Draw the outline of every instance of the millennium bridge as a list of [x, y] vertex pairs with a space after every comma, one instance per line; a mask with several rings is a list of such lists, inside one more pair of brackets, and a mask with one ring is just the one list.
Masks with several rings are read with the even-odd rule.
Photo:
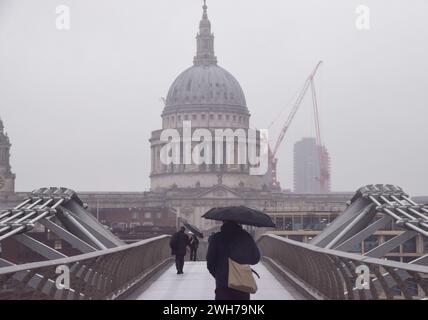
[[[122, 299], [145, 300], [214, 300], [214, 281], [207, 271], [205, 261], [186, 262], [184, 275], [176, 275], [169, 246], [170, 236], [165, 235], [131, 244], [124, 243], [97, 221], [74, 191], [64, 188], [43, 188], [33, 192], [19, 205], [0, 213], [0, 243], [12, 239], [42, 258], [39, 262], [15, 264], [0, 256], [0, 300], [14, 299], [37, 300], [105, 300]], [[400, 187], [389, 185], [371, 185], [359, 189], [340, 215], [309, 243], [297, 242], [283, 237], [266, 234], [256, 240], [262, 254], [262, 261], [253, 268], [261, 275], [257, 282], [259, 290], [251, 299], [258, 300], [283, 300], [304, 299], [327, 300], [407, 299], [426, 300], [428, 296], [428, 254], [407, 263], [386, 260], [386, 256], [400, 245], [418, 235], [428, 237], [428, 207], [415, 202]], [[31, 231], [38, 226], [42, 226], [73, 247], [79, 254], [67, 256], [31, 236]], [[402, 232], [363, 254], [353, 253], [353, 248], [377, 231], [390, 225]]]

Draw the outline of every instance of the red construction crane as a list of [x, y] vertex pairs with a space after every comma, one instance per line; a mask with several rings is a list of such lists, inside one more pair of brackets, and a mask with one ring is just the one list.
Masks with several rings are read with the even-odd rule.
[[317, 97], [314, 82], [314, 78], [319, 68], [323, 62], [321, 60], [307, 79], [302, 90], [299, 95], [286, 122], [282, 129], [273, 149], [269, 145], [269, 154], [271, 181], [271, 189], [281, 189], [277, 177], [277, 161], [276, 155], [295, 116], [309, 88], [311, 88], [315, 120], [316, 140], [318, 151], [320, 167], [320, 176], [319, 178], [321, 191], [326, 191], [326, 184], [329, 178], [328, 161], [328, 157], [325, 146], [323, 144], [320, 127], [319, 115]]

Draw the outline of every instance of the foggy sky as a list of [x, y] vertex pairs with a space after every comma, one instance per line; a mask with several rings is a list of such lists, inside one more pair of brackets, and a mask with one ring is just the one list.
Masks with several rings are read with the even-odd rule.
[[[65, 186], [81, 191], [140, 191], [149, 189], [150, 157], [149, 139], [151, 131], [161, 128], [162, 97], [166, 97], [169, 87], [178, 75], [192, 64], [196, 49], [195, 37], [202, 14], [202, 0], [72, 0], [0, 0], [0, 114], [12, 143], [12, 167], [17, 176], [17, 191], [26, 191], [45, 186]], [[220, 65], [232, 73], [243, 87], [251, 115], [251, 126], [260, 129], [269, 128], [271, 141], [275, 140], [292, 106], [292, 101], [319, 59], [325, 61], [316, 79], [319, 99], [323, 138], [332, 158], [332, 191], [354, 191], [361, 186], [373, 183], [392, 183], [400, 186], [413, 195], [427, 195], [428, 120], [428, 2], [424, 0], [325, 0], [208, 0], [208, 12], [215, 36], [215, 49]], [[293, 144], [302, 138], [315, 135], [310, 96], [305, 99], [279, 153], [279, 175], [283, 188], [292, 188]], [[71, 7], [71, 31], [58, 31], [55, 27], [55, 7], [63, 3]], [[355, 9], [361, 3], [371, 8], [371, 31], [358, 31], [355, 26]]]

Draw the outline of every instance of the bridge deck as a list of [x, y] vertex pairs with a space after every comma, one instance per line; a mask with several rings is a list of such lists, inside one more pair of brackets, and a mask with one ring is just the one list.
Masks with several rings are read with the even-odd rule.
[[[184, 275], [177, 275], [174, 264], [167, 269], [156, 279], [152, 282], [136, 290], [128, 299], [137, 300], [214, 300], [215, 281], [206, 268], [206, 262], [186, 262], [184, 268]], [[259, 273], [261, 279], [257, 279], [258, 291], [255, 295], [251, 295], [253, 300], [290, 300], [303, 299], [296, 290], [277, 276], [274, 271], [267, 267], [264, 263], [260, 263], [253, 268]]]

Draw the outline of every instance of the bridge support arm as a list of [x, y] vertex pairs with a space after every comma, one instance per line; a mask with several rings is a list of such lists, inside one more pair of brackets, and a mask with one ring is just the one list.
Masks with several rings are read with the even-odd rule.
[[407, 231], [393, 238], [377, 247], [366, 253], [365, 256], [367, 256], [375, 258], [380, 258], [384, 256], [392, 250], [399, 246], [401, 244], [410, 239], [414, 238], [417, 234], [417, 232], [413, 231]]
[[107, 249], [107, 247], [92, 234], [81, 224], [72, 215], [67, 209], [61, 207], [57, 215], [58, 218], [62, 223], [67, 224], [67, 228], [69, 229], [78, 236], [84, 239], [101, 250]]
[[25, 234], [20, 234], [22, 235], [17, 235], [13, 237], [16, 240], [30, 249], [44, 257], [50, 260], [65, 258], [67, 257], [67, 256], [48, 246]]
[[339, 234], [330, 242], [324, 247], [327, 249], [333, 248], [336, 244], [341, 242], [347, 233], [351, 231], [354, 227], [370, 213], [372, 212], [373, 206], [374, 205], [369, 205], [361, 212], [341, 230]]
[[385, 216], [383, 217], [367, 227], [350, 238], [333, 249], [347, 252], [351, 250], [356, 244], [358, 244], [366, 239], [378, 230], [386, 226], [387, 224], [392, 222], [393, 220], [390, 216]]
[[0, 258], [0, 267], [6, 267], [13, 266], [14, 264], [4, 259]]
[[415, 264], [419, 265], [428, 266], [428, 254], [427, 254], [423, 256], [410, 262], [411, 264]]
[[64, 240], [83, 253], [88, 253], [96, 251], [96, 249], [92, 246], [77, 237], [60, 226], [52, 221], [50, 220], [52, 219], [48, 218], [40, 221], [40, 223], [57, 235], [61, 237]]

